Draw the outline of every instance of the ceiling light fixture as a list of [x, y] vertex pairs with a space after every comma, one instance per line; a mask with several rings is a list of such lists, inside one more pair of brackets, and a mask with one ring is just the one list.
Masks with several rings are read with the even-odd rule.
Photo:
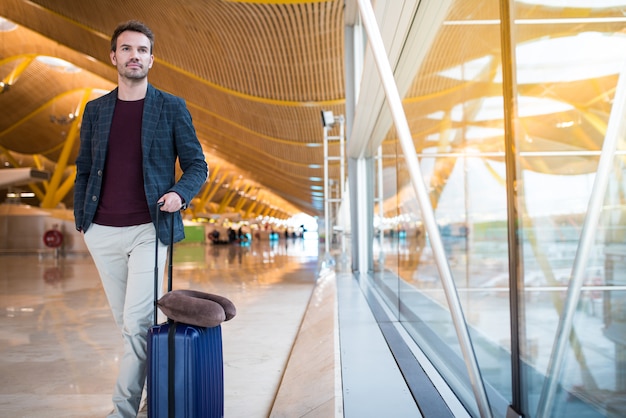
[[66, 116], [60, 116], [50, 115], [50, 122], [53, 123], [61, 125], [66, 125], [70, 124], [76, 119], [77, 115], [74, 113], [70, 113]]
[[8, 32], [17, 29], [18, 25], [2, 17], [0, 17], [0, 32]]
[[324, 127], [331, 127], [335, 125], [336, 121], [332, 111], [321, 111], [321, 113], [322, 123]]

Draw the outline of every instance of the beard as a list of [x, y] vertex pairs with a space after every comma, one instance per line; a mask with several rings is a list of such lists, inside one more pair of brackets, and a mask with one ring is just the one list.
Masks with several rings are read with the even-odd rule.
[[125, 64], [118, 64], [117, 68], [120, 75], [125, 78], [135, 80], [140, 80], [147, 77], [148, 71], [149, 68], [142, 66], [139, 68], [127, 68]]

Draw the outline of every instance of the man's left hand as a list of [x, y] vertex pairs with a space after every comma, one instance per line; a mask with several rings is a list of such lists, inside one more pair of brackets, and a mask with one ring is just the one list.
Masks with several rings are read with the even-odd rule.
[[158, 203], [163, 203], [160, 209], [161, 211], [170, 212], [176, 212], [184, 208], [183, 205], [182, 198], [175, 192], [168, 192], [161, 197], [158, 201]]

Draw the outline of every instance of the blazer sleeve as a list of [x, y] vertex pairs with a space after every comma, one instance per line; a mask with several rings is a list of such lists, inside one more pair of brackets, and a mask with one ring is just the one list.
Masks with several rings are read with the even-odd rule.
[[74, 200], [73, 204], [76, 229], [81, 230], [84, 228], [85, 204], [87, 189], [91, 168], [93, 164], [92, 159], [92, 147], [91, 143], [92, 137], [92, 128], [91, 113], [92, 106], [89, 102], [85, 107], [81, 123], [80, 134], [80, 142], [78, 155], [76, 161], [76, 174], [74, 186]]

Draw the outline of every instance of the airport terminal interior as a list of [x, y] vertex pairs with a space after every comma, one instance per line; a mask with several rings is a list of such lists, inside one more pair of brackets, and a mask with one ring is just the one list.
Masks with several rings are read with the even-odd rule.
[[581, 418], [626, 417], [626, 0], [91, 0], [1, 0], [0, 9], [0, 310], [0, 417], [104, 417], [109, 410], [122, 347], [96, 268], [73, 219], [73, 192], [84, 105], [116, 88], [117, 73], [109, 58], [111, 33], [118, 23], [136, 18], [155, 31], [154, 64], [147, 79], [153, 86], [185, 99], [209, 168], [208, 180], [183, 212], [185, 239], [173, 247], [174, 288], [198, 290], [225, 296], [234, 302], [238, 315], [223, 324], [225, 418], [299, 417], [396, 418], [412, 417]]

